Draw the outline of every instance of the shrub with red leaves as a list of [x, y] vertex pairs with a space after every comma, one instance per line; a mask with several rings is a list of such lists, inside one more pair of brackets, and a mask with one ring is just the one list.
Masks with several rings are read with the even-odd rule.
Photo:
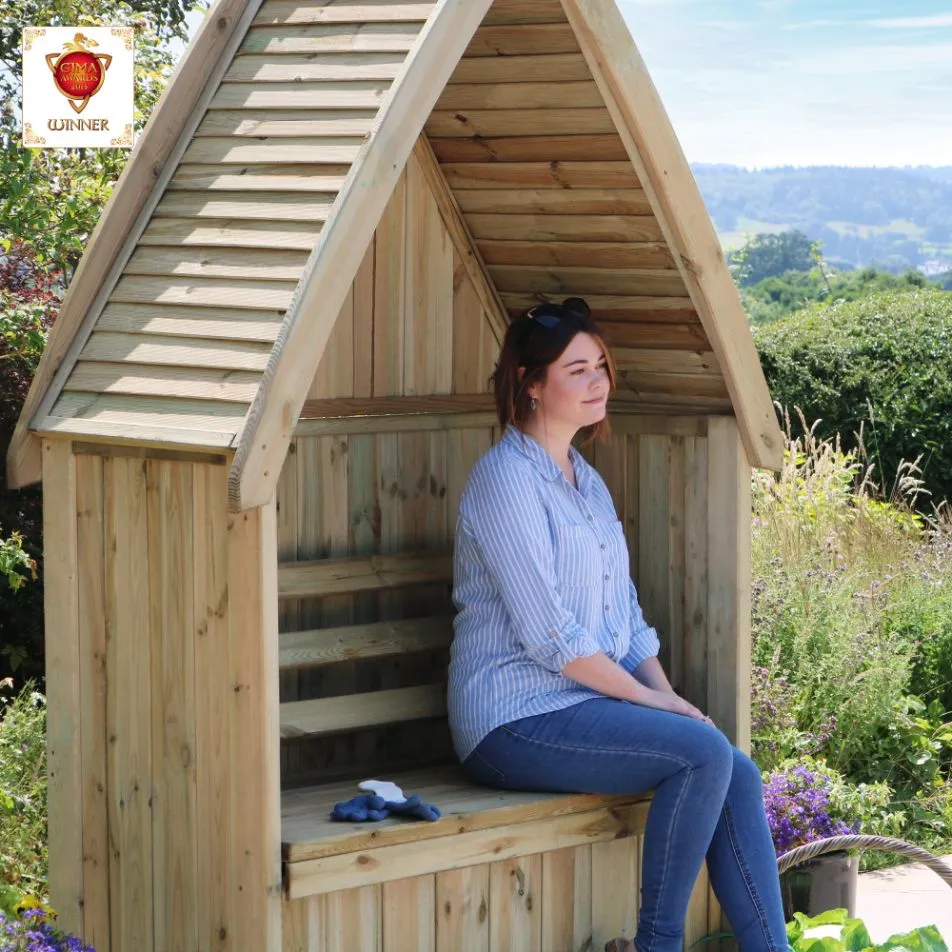
[[[62, 273], [40, 267], [27, 247], [15, 240], [7, 251], [0, 250], [0, 535], [6, 537], [17, 531], [23, 535], [25, 551], [40, 565], [42, 550], [42, 513], [40, 488], [36, 486], [21, 490], [9, 490], [6, 484], [6, 452], [50, 328], [56, 316], [63, 293]], [[42, 677], [44, 666], [43, 643], [43, 602], [42, 581], [28, 583], [15, 592], [5, 584], [0, 586], [0, 678], [13, 674], [19, 682], [30, 677]]]

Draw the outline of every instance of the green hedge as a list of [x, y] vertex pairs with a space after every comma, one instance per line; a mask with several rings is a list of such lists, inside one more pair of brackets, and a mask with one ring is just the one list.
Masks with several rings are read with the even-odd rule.
[[[875, 477], [887, 494], [893, 489], [899, 464], [922, 455], [922, 478], [934, 501], [952, 498], [952, 294], [930, 288], [911, 291], [878, 293], [856, 301], [812, 306], [770, 325], [754, 328], [754, 335], [774, 400], [791, 410], [801, 408], [809, 425], [820, 419], [816, 435], [826, 437], [840, 433], [845, 448], [856, 447], [855, 433], [864, 425], [864, 441], [870, 462], [877, 466]], [[919, 507], [930, 508], [928, 499], [919, 499]]]

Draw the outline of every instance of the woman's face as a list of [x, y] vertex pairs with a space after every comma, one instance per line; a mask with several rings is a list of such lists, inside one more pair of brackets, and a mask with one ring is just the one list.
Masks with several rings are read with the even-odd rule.
[[535, 396], [540, 405], [538, 412], [543, 415], [547, 426], [563, 426], [576, 430], [596, 423], [605, 418], [610, 387], [604, 351], [599, 341], [587, 333], [579, 332], [571, 341], [560, 357], [548, 367], [546, 381], [530, 388], [530, 395]]

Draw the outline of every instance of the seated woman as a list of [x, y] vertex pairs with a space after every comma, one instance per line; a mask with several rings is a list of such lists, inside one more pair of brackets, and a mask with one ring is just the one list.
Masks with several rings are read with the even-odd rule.
[[607, 434], [606, 403], [615, 382], [615, 368], [603, 336], [582, 299], [535, 307], [509, 326], [493, 379], [497, 409], [505, 434], [475, 465], [462, 495], [455, 542], [454, 600], [458, 609], [449, 672], [449, 718], [456, 751], [468, 773], [478, 782], [507, 789], [629, 794], [654, 790], [645, 831], [640, 915], [636, 939], [612, 939], [606, 952], [681, 952], [689, 896], [706, 857], [713, 889], [732, 925], [741, 952], [785, 952], [788, 948], [774, 851], [764, 811], [759, 770], [748, 757], [734, 747], [706, 715], [674, 692], [657, 658], [659, 638], [644, 619], [630, 575], [625, 537], [604, 481], [570, 444], [577, 433], [598, 437]]

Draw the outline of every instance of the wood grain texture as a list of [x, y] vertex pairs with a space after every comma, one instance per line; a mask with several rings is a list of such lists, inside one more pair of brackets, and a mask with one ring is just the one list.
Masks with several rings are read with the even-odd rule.
[[490, 952], [489, 913], [489, 865], [483, 864], [465, 868], [441, 872], [436, 877], [437, 917], [436, 930], [436, 952]]
[[433, 874], [409, 879], [403, 879], [382, 884], [382, 943], [387, 952], [435, 952], [436, 944], [436, 878]]
[[592, 948], [592, 846], [584, 845], [576, 847], [551, 850], [542, 854], [542, 948], [548, 952], [577, 952], [582, 949]]
[[81, 740], [79, 730], [82, 707], [79, 678], [80, 656], [76, 462], [68, 442], [44, 441], [42, 451], [43, 486], [46, 503], [43, 509], [46, 642], [46, 690], [51, 700], [47, 716], [47, 754], [50, 893], [63, 928], [80, 935], [84, 927], [83, 843], [82, 800], [75, 792], [82, 789]]
[[274, 24], [294, 25], [299, 24], [324, 24], [343, 23], [352, 29], [355, 24], [367, 23], [398, 24], [406, 22], [424, 22], [436, 5], [435, 0], [409, 0], [398, 4], [390, 0], [355, 0], [348, 2], [333, 0], [316, 4], [292, 0], [268, 0], [267, 4], [262, 7], [253, 21], [254, 26]]
[[397, 24], [366, 23], [357, 23], [277, 26], [269, 25], [253, 25], [244, 38], [239, 53], [278, 54], [343, 53], [350, 52], [408, 52], [419, 33], [420, 25], [415, 23]]
[[542, 856], [538, 854], [490, 863], [490, 948], [502, 952], [542, 952], [542, 860]]
[[592, 844], [592, 897], [593, 949], [602, 948], [611, 938], [620, 937], [633, 938], [637, 929], [640, 883], [639, 836]]
[[28, 433], [32, 419], [46, 417], [71, 366], [70, 352], [78, 353], [84, 341], [84, 330], [91, 328], [148, 218], [152, 208], [175, 167], [189, 130], [198, 124], [205, 100], [209, 97], [261, 0], [217, 0], [202, 22], [155, 107], [147, 129], [138, 140], [94, 230], [59, 311], [57, 321], [36, 372], [8, 450], [7, 478], [11, 486], [23, 486], [40, 478], [40, 443]]
[[566, 82], [591, 80], [591, 73], [581, 53], [558, 54], [508, 55], [491, 57], [483, 56], [463, 57], [453, 72], [450, 83], [457, 84], [552, 82], [554, 77]]
[[441, 168], [447, 180], [454, 189], [560, 189], [639, 188], [639, 181], [629, 161], [580, 161], [501, 162], [476, 162], [446, 163]]
[[432, 582], [447, 582], [452, 576], [452, 556], [445, 552], [415, 552], [404, 549], [393, 555], [363, 556], [281, 564], [278, 573], [278, 598], [302, 598], [371, 591]]

